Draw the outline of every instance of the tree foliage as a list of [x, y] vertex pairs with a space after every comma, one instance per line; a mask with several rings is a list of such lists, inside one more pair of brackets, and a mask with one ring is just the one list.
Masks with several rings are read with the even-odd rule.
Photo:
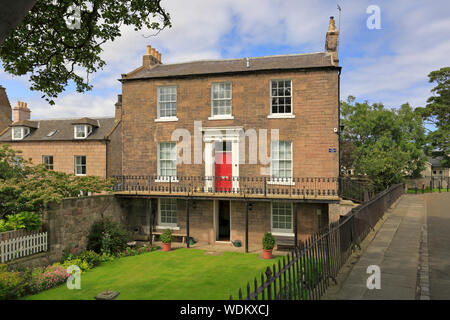
[[82, 194], [86, 195], [90, 192], [94, 193], [109, 190], [113, 183], [112, 179], [103, 179], [92, 176], [76, 176], [50, 170], [48, 170], [42, 165], [33, 165], [30, 160], [24, 160], [19, 157], [19, 153], [13, 150], [7, 145], [3, 145], [0, 149], [0, 219], [8, 215], [14, 215], [23, 212], [29, 212], [42, 213], [46, 205], [53, 202], [59, 203], [63, 198], [70, 197], [76, 197]]
[[450, 67], [444, 67], [439, 70], [433, 71], [428, 75], [430, 83], [435, 83], [436, 85], [431, 91], [434, 95], [428, 98], [426, 108], [417, 108], [417, 109], [424, 119], [426, 123], [433, 125], [436, 129], [428, 134], [428, 138], [432, 148], [430, 155], [442, 157], [441, 166], [450, 167]]
[[342, 134], [343, 148], [347, 145], [352, 146], [353, 151], [347, 162], [347, 166], [351, 162], [356, 174], [368, 177], [374, 185], [384, 187], [401, 182], [404, 176], [417, 177], [424, 170], [426, 160], [423, 150], [426, 143], [425, 131], [421, 117], [408, 104], [404, 104], [398, 109], [387, 109], [380, 103], [370, 104], [366, 101], [362, 103], [355, 102], [355, 98], [351, 96], [341, 103], [341, 113], [344, 130]]
[[[61, 93], [70, 81], [74, 82], [78, 92], [84, 92], [93, 88], [89, 83], [89, 75], [100, 69], [105, 65], [105, 61], [101, 59], [102, 45], [108, 41], [112, 41], [121, 35], [120, 26], [125, 25], [132, 25], [136, 31], [145, 27], [150, 29], [159, 31], [171, 25], [169, 15], [161, 6], [159, 0], [38, 0], [32, 9], [4, 42], [0, 48], [0, 59], [6, 72], [16, 75], [23, 75], [30, 73], [31, 90], [36, 90], [45, 93], [42, 97], [54, 105], [54, 99]], [[79, 28], [71, 28], [76, 12], [75, 7], [80, 9]]]

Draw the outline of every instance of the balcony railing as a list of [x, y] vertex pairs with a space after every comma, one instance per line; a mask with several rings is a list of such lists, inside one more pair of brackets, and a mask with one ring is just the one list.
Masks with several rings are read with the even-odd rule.
[[159, 194], [163, 195], [168, 194], [216, 196], [245, 197], [285, 197], [308, 198], [338, 198], [338, 177], [305, 177], [283, 178], [259, 177], [237, 176], [230, 177], [226, 176], [173, 176], [169, 177], [163, 176], [115, 176], [116, 182], [113, 188], [114, 192], [148, 194]]

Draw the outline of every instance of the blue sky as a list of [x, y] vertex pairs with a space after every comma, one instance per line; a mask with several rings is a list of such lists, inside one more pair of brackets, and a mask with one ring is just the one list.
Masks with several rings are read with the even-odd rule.
[[[338, 17], [337, 3], [342, 7], [339, 56], [342, 69], [341, 96], [342, 100], [351, 94], [362, 100], [373, 102], [382, 102], [389, 107], [397, 107], [408, 101], [413, 107], [424, 106], [432, 88], [427, 79], [428, 72], [450, 65], [450, 0], [421, 1], [417, 0], [378, 1], [350, 0], [331, 1], [291, 0], [162, 0], [163, 4], [172, 16], [173, 28], [162, 31], [157, 37], [143, 37], [155, 33], [147, 30], [135, 31], [131, 28], [123, 27], [121, 38], [105, 45], [102, 55], [108, 66], [89, 78], [95, 89], [84, 94], [76, 93], [71, 85], [56, 101], [56, 106], [49, 106], [41, 97], [40, 93], [29, 90], [28, 76], [14, 77], [0, 70], [0, 84], [6, 88], [11, 104], [15, 105], [18, 100], [27, 102], [32, 112], [32, 118], [55, 118], [83, 116], [110, 116], [114, 114], [114, 104], [121, 87], [117, 80], [121, 73], [126, 73], [141, 65], [142, 57], [148, 44], [160, 51], [164, 63], [170, 63], [204, 59], [236, 58], [268, 55], [316, 52], [324, 51], [325, 36], [330, 16]], [[370, 15], [365, 12], [369, 5], [379, 5], [381, 16], [381, 29], [369, 30], [365, 23]]]

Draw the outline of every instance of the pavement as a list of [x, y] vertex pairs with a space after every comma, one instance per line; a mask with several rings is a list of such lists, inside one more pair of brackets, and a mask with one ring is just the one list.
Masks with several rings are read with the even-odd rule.
[[[337, 288], [333, 288], [326, 293], [324, 299], [353, 300], [415, 300], [418, 296], [418, 272], [420, 268], [420, 252], [423, 230], [426, 223], [426, 200], [424, 195], [409, 195], [405, 194], [399, 199], [393, 209], [385, 215], [384, 222], [378, 230], [357, 261], [343, 282]], [[373, 265], [378, 266], [381, 272], [380, 289], [369, 289], [366, 283], [371, 274], [367, 272], [368, 267]]]
[[433, 300], [450, 299], [450, 192], [425, 194], [427, 209], [428, 248], [430, 276], [429, 274], [430, 286], [430, 298]]

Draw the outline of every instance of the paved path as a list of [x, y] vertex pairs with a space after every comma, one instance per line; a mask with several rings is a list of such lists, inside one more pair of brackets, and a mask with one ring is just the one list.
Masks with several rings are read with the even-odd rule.
[[450, 299], [450, 193], [435, 193], [426, 195], [427, 206], [428, 246], [430, 270], [430, 291], [431, 299]]
[[[419, 252], [422, 232], [426, 219], [426, 201], [424, 195], [403, 195], [387, 218], [367, 248], [353, 268], [339, 291], [330, 298], [335, 299], [384, 299], [388, 300], [395, 299], [405, 300], [416, 299], [417, 280], [419, 261]], [[369, 290], [366, 285], [369, 275], [366, 268], [371, 265], [376, 265], [380, 267], [381, 273], [381, 289], [375, 289]], [[450, 248], [450, 244], [448, 240], [446, 245]]]

